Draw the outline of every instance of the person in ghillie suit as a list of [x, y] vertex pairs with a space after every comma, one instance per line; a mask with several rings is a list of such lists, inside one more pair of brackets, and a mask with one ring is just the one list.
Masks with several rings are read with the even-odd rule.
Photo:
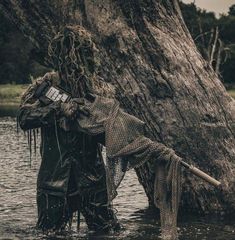
[[81, 212], [85, 218], [89, 230], [96, 231], [106, 231], [119, 229], [119, 224], [111, 205], [108, 199], [105, 168], [100, 149], [100, 145], [104, 140], [102, 135], [90, 136], [81, 132], [67, 131], [60, 127], [61, 123], [66, 123], [67, 127], [73, 122], [69, 118], [71, 110], [76, 110], [76, 105], [57, 102], [45, 104], [36, 99], [34, 95], [35, 91], [43, 81], [50, 81], [52, 85], [58, 86], [69, 92], [74, 98], [84, 97], [95, 89], [100, 89], [100, 94], [113, 95], [113, 90], [109, 85], [95, 80], [92, 82], [95, 70], [94, 53], [96, 50], [92, 42], [89, 34], [81, 27], [72, 27], [68, 26], [61, 32], [57, 34], [50, 44], [48, 52], [51, 63], [54, 68], [57, 72], [52, 72], [47, 74], [43, 77], [36, 80], [23, 95], [18, 118], [20, 127], [24, 130], [41, 129], [41, 144], [40, 151], [42, 159], [37, 181], [37, 196], [38, 218], [37, 227], [45, 231], [56, 231], [65, 229], [75, 212]]
[[[51, 230], [64, 229], [75, 211], [81, 211], [85, 218], [90, 230], [99, 231], [116, 230], [120, 228], [119, 224], [111, 206], [111, 202], [116, 195], [116, 190], [127, 170], [138, 167], [150, 160], [154, 159], [157, 171], [155, 184], [156, 204], [160, 209], [162, 226], [167, 232], [171, 231], [172, 227], [176, 227], [177, 212], [180, 193], [179, 168], [180, 159], [173, 150], [160, 143], [146, 137], [145, 123], [132, 115], [126, 113], [119, 107], [119, 103], [115, 100], [113, 87], [99, 78], [96, 70], [97, 62], [95, 57], [96, 49], [88, 32], [79, 26], [68, 26], [54, 38], [49, 46], [48, 54], [52, 65], [57, 72], [51, 73], [36, 81], [23, 96], [19, 117], [20, 127], [25, 130], [37, 128], [41, 128], [42, 138], [41, 152], [42, 161], [38, 176], [37, 187], [38, 221], [38, 227], [45, 230]], [[50, 81], [52, 85], [58, 86], [71, 94], [72, 100], [67, 103], [55, 102], [42, 103], [34, 97], [35, 91], [43, 81]], [[104, 165], [101, 152], [100, 145], [106, 146], [106, 160]]]

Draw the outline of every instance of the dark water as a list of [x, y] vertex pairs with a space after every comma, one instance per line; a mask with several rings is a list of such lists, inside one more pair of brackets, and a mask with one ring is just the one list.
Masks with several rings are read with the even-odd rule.
[[[142, 188], [139, 184], [133, 171], [128, 172], [119, 189], [119, 194], [114, 202], [114, 206], [117, 210], [117, 215], [125, 229], [120, 234], [105, 236], [89, 236], [86, 225], [83, 220], [80, 233], [76, 233], [75, 228], [64, 236], [49, 237], [37, 232], [34, 227], [36, 222], [36, 212], [35, 193], [37, 172], [40, 162], [40, 158], [37, 154], [33, 159], [31, 169], [29, 165], [29, 154], [26, 137], [22, 132], [17, 135], [16, 130], [16, 124], [13, 118], [2, 117], [0, 120], [0, 206], [0, 239], [69, 239], [67, 240], [81, 239], [159, 239], [159, 222], [155, 215], [154, 211], [148, 209], [147, 199]], [[179, 224], [180, 240], [194, 240], [198, 239], [203, 240], [235, 240], [235, 222], [228, 221], [228, 222], [213, 218], [205, 219], [197, 217], [189, 217], [185, 220], [180, 219]]]

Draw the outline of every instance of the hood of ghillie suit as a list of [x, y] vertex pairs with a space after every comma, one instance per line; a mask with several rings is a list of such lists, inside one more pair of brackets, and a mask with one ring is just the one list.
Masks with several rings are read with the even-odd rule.
[[111, 84], [107, 83], [98, 75], [99, 61], [99, 52], [92, 40], [91, 34], [85, 29], [83, 27], [76, 25], [78, 26], [67, 26], [54, 37], [49, 45], [48, 51], [49, 59], [55, 71], [57, 71], [60, 77], [61, 82], [61, 86], [71, 93], [73, 97], [84, 97], [86, 94], [91, 93], [108, 97], [114, 97], [115, 93], [114, 88]]

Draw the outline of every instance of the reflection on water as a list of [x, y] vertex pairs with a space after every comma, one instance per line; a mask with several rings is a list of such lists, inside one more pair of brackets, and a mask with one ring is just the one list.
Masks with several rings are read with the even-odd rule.
[[[142, 188], [138, 183], [134, 171], [128, 172], [119, 189], [119, 194], [114, 202], [114, 206], [117, 210], [117, 214], [124, 229], [121, 233], [107, 236], [90, 236], [84, 221], [82, 221], [81, 230], [78, 234], [75, 229], [63, 236], [52, 237], [44, 236], [36, 231], [34, 227], [36, 222], [36, 204], [35, 199], [36, 177], [40, 161], [38, 154], [34, 157], [31, 167], [29, 165], [29, 154], [26, 137], [22, 132], [17, 135], [16, 130], [16, 124], [13, 118], [0, 118], [0, 151], [1, 155], [0, 162], [0, 239], [117, 239], [159, 239], [159, 222], [153, 209], [148, 209], [148, 205], [146, 197]], [[181, 220], [179, 224], [180, 238], [182, 240], [208, 239], [213, 240], [217, 239], [230, 240], [235, 239], [235, 228], [232, 223], [219, 220], [192, 218]]]

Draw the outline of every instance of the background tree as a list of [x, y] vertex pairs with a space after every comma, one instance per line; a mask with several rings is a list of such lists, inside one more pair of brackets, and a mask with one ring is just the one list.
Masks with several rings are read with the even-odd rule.
[[31, 45], [29, 41], [26, 41], [24, 37], [21, 32], [17, 31], [15, 26], [10, 23], [1, 13], [0, 15], [0, 70], [1, 68], [0, 75], [0, 79], [1, 83], [16, 83], [29, 82], [28, 74], [29, 56], [29, 50]]
[[235, 67], [235, 5], [231, 5], [228, 16], [224, 15], [220, 17], [218, 25], [220, 29], [220, 34], [221, 38], [224, 43], [226, 49], [226, 53], [224, 59], [224, 60], [221, 65], [221, 69], [220, 69], [223, 81], [228, 85], [233, 86], [235, 82], [235, 77], [234, 73]]
[[233, 4], [229, 9], [229, 16], [235, 16], [235, 4]]
[[[221, 210], [231, 213], [235, 211], [235, 172], [234, 106], [234, 102], [229, 96], [209, 63], [203, 59], [199, 53], [189, 32], [182, 18], [177, 0], [152, 1], [148, 0], [142, 1], [122, 0], [118, 1], [112, 0], [103, 1], [83, 0], [69, 1], [1, 0], [0, 5], [1, 10], [31, 39], [38, 60], [48, 67], [47, 54], [47, 47], [50, 40], [65, 24], [80, 24], [90, 32], [98, 48], [101, 65], [100, 75], [107, 81], [112, 82], [117, 90], [116, 97], [125, 109], [146, 122], [150, 137], [174, 148], [179, 155], [222, 181], [225, 187], [221, 192], [189, 175], [185, 177], [181, 207], [185, 211], [213, 212]], [[139, 180], [144, 187], [150, 203], [153, 204], [153, 189], [154, 173], [150, 162], [136, 170]]]
[[[234, 68], [234, 60], [235, 28], [234, 5], [231, 6], [228, 15], [222, 15], [217, 19], [213, 12], [208, 12], [196, 7], [195, 3], [187, 4], [180, 2], [180, 5], [185, 22], [199, 50], [205, 59], [211, 62], [215, 70], [220, 76], [223, 82], [228, 88], [233, 87], [235, 83]], [[49, 69], [46, 69], [36, 61], [34, 61], [34, 57], [35, 53], [32, 51], [32, 46], [25, 38], [21, 32], [6, 18], [0, 13], [1, 22], [0, 27], [1, 36], [0, 55], [1, 66], [0, 69], [0, 83], [26, 83], [31, 81], [29, 76], [37, 77], [45, 73]]]
[[33, 47], [31, 43], [13, 23], [7, 19], [1, 11], [0, 13], [0, 84], [8, 83], [15, 84], [30, 83], [31, 81], [30, 76], [37, 77], [44, 74], [48, 69], [44, 67], [35, 61], [33, 57]]
[[235, 27], [235, 17], [233, 13], [235, 5], [230, 6], [229, 15], [222, 15], [217, 19], [213, 12], [207, 12], [196, 7], [194, 3], [189, 4], [185, 4], [181, 1], [180, 4], [185, 22], [199, 50], [204, 58], [212, 64], [213, 68], [220, 76], [222, 80], [228, 87], [233, 86], [235, 82], [234, 69], [234, 61]]

